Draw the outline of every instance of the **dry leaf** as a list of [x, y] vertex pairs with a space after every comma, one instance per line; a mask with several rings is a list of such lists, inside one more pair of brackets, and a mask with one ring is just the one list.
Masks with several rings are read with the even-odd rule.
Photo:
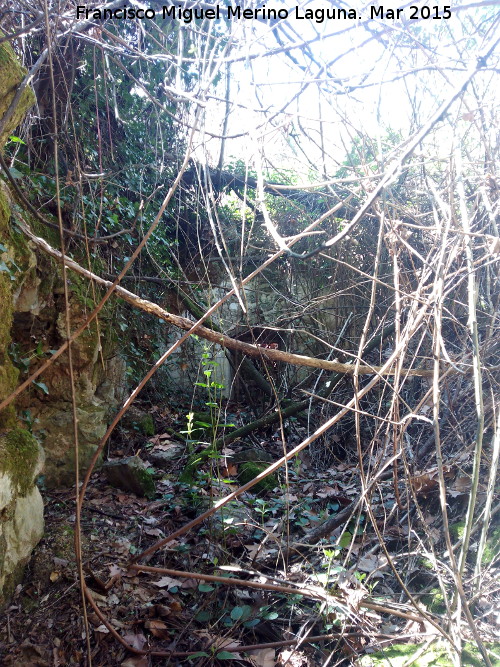
[[147, 656], [136, 656], [128, 658], [120, 664], [120, 667], [148, 667], [148, 660]]
[[167, 589], [184, 587], [185, 589], [184, 583], [177, 579], [168, 576], [164, 576], [160, 579], [152, 584], [160, 588], [167, 588]]
[[258, 667], [274, 667], [276, 663], [275, 662], [275, 649], [269, 648], [264, 649], [260, 649], [253, 651], [248, 651], [248, 655], [253, 663]]
[[143, 648], [146, 643], [146, 638], [143, 633], [131, 633], [124, 635], [123, 639], [127, 643], [134, 648], [140, 650]]
[[97, 632], [103, 634], [109, 634], [109, 629], [103, 624], [102, 624], [95, 628], [95, 632]]
[[485, 235], [486, 241], [488, 246], [488, 250], [489, 254], [500, 254], [500, 237], [491, 236], [489, 235]]
[[145, 626], [151, 633], [155, 637], [163, 639], [169, 639], [170, 637], [166, 624], [162, 621], [153, 619], [145, 622]]
[[205, 645], [212, 647], [218, 650], [225, 649], [223, 650], [230, 651], [237, 650], [241, 644], [241, 641], [235, 640], [231, 638], [227, 637], [223, 637], [216, 635], [212, 634], [205, 630], [196, 630], [193, 634], [197, 635], [200, 639], [204, 640]]

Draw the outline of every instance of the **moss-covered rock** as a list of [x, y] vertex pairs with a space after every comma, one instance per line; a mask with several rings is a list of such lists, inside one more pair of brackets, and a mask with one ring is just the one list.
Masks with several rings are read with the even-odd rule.
[[[73, 429], [73, 417], [71, 403], [67, 401], [59, 401], [37, 404], [32, 411], [32, 415], [36, 422], [33, 428], [43, 444], [47, 458], [45, 472], [45, 487], [52, 488], [71, 485], [74, 481], [75, 471], [75, 459]], [[77, 409], [79, 445], [79, 467], [82, 472], [86, 469], [107, 429], [108, 407], [95, 400], [83, 403]]]
[[110, 484], [117, 488], [134, 493], [139, 496], [144, 496], [148, 498], [153, 498], [155, 494], [155, 485], [153, 475], [147, 468], [143, 461], [137, 457], [133, 456], [122, 459], [109, 461], [103, 465], [103, 469]]
[[34, 484], [34, 479], [41, 471], [44, 459], [43, 451], [30, 433], [22, 429], [15, 429], [0, 436], [0, 606], [7, 600], [20, 580], [31, 552], [43, 535], [43, 503], [39, 490]]
[[[28, 71], [20, 65], [12, 48], [8, 42], [4, 42], [0, 44], [0, 120], [4, 117], [16, 93], [17, 89]], [[0, 149], [4, 146], [9, 136], [25, 116], [26, 111], [35, 103], [35, 97], [33, 92], [28, 86], [23, 92], [16, 108], [0, 136]], [[4, 35], [0, 30], [0, 36]]]
[[[250, 461], [240, 464], [238, 471], [238, 480], [242, 485], [247, 483], [252, 480], [264, 471], [268, 467], [268, 463], [261, 463]], [[253, 492], [259, 492], [270, 491], [278, 486], [278, 480], [275, 474], [270, 474], [255, 485], [251, 490]]]
[[43, 466], [44, 456], [41, 447], [32, 435], [24, 429], [16, 428], [5, 434], [0, 436], [0, 475], [8, 477], [16, 495], [25, 496], [32, 486], [36, 475], [40, 473]]

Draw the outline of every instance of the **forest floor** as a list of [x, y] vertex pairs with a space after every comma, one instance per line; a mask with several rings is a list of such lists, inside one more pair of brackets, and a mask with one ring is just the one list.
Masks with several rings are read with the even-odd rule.
[[[377, 528], [382, 534], [386, 553], [361, 505], [348, 523], [338, 527], [318, 544], [311, 544], [308, 537], [324, 520], [359, 500], [362, 486], [355, 455], [328, 459], [317, 448], [300, 455], [278, 478], [276, 486], [255, 494], [247, 493], [229, 506], [222, 518], [218, 514], [145, 559], [148, 565], [239, 580], [231, 585], [185, 576], [130, 570], [130, 560], [136, 555], [178, 529], [237, 487], [238, 464], [228, 462], [226, 457], [209, 459], [193, 485], [177, 481], [188, 456], [173, 459], [169, 471], [155, 469], [156, 495], [150, 500], [110, 486], [102, 471], [93, 475], [82, 512], [82, 548], [85, 579], [100, 614], [88, 607], [92, 664], [101, 667], [145, 667], [149, 665], [235, 665], [309, 667], [319, 665], [376, 664], [364, 661], [372, 653], [391, 646], [430, 643], [439, 635], [432, 622], [442, 623], [446, 611], [428, 554], [414, 548], [411, 512], [399, 510], [395, 499], [393, 475], [383, 475], [373, 488], [370, 501]], [[73, 552], [75, 509], [73, 491], [44, 491], [46, 532], [4, 616], [7, 622], [0, 627], [0, 664], [10, 667], [57, 667], [87, 664], [85, 623]], [[156, 436], [147, 437], [137, 432], [119, 431], [112, 446], [113, 458], [138, 454], [146, 462], [151, 452], [179, 446], [171, 432], [181, 428], [179, 413], [155, 409]], [[494, 642], [500, 626], [498, 567], [493, 564], [485, 571], [481, 596], [475, 607], [477, 625], [485, 641]], [[419, 473], [417, 488], [428, 536], [432, 538], [436, 553], [443, 553], [442, 523], [432, 469]], [[278, 459], [283, 453], [279, 431], [251, 444]], [[450, 516], [462, 517], [466, 493], [456, 475], [449, 483], [456, 492]], [[412, 606], [402, 591], [388, 562], [387, 553], [419, 606]], [[113, 630], [138, 651], [155, 651], [166, 655], [133, 655], [113, 635]], [[305, 426], [297, 421], [287, 443], [291, 447], [304, 437]], [[447, 461], [451, 469], [460, 467], [460, 461]], [[470, 629], [464, 627], [464, 638], [470, 638]], [[239, 450], [236, 442], [226, 455]]]

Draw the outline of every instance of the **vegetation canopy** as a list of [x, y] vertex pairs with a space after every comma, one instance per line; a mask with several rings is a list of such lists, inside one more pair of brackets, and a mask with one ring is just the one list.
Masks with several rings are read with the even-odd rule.
[[[8, 628], [0, 630], [0, 656], [7, 664], [110, 665], [281, 665], [500, 664], [498, 465], [500, 453], [499, 115], [500, 17], [497, 1], [394, 7], [353, 2], [351, 6], [249, 2], [227, 5], [186, 0], [165, 6], [156, 0], [77, 5], [70, 2], [12, 0], [0, 8], [0, 294], [6, 309], [0, 337], [0, 418], [9, 466], [0, 467], [0, 597], [7, 604]], [[20, 573], [39, 537], [16, 538], [17, 515], [40, 467], [40, 444], [45, 453], [45, 471], [37, 482], [45, 504], [46, 528], [22, 582]]]

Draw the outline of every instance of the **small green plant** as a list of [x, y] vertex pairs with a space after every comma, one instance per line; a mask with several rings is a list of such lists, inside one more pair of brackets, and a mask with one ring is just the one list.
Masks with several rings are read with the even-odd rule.
[[[186, 417], [186, 429], [180, 433], [187, 436], [186, 441], [191, 455], [180, 477], [181, 482], [192, 482], [196, 473], [204, 459], [217, 460], [221, 457], [216, 448], [216, 443], [220, 429], [234, 426], [234, 424], [221, 423], [222, 403], [222, 393], [224, 385], [213, 378], [219, 364], [214, 360], [207, 344], [204, 344], [201, 360], [205, 381], [194, 382], [195, 386], [200, 387], [206, 390], [206, 397], [205, 406], [209, 412], [195, 412], [191, 410]], [[195, 452], [196, 447], [202, 443], [209, 446], [200, 452]]]
[[[1, 243], [0, 244], [0, 273], [4, 272], [8, 275], [11, 281], [14, 281], [16, 278], [16, 274], [21, 270], [15, 262], [8, 254], [8, 248]], [[5, 255], [2, 259], [2, 256], [5, 252]]]
[[[35, 349], [29, 352], [27, 356], [24, 356], [18, 343], [11, 343], [9, 350], [9, 355], [14, 365], [20, 370], [23, 375], [28, 374], [32, 361], [45, 358], [48, 354], [52, 354], [54, 351], [50, 350], [46, 353], [43, 349], [43, 345], [41, 341], [39, 341]], [[40, 381], [34, 380], [32, 383], [35, 387], [47, 395], [49, 394], [49, 390], [46, 384]]]

